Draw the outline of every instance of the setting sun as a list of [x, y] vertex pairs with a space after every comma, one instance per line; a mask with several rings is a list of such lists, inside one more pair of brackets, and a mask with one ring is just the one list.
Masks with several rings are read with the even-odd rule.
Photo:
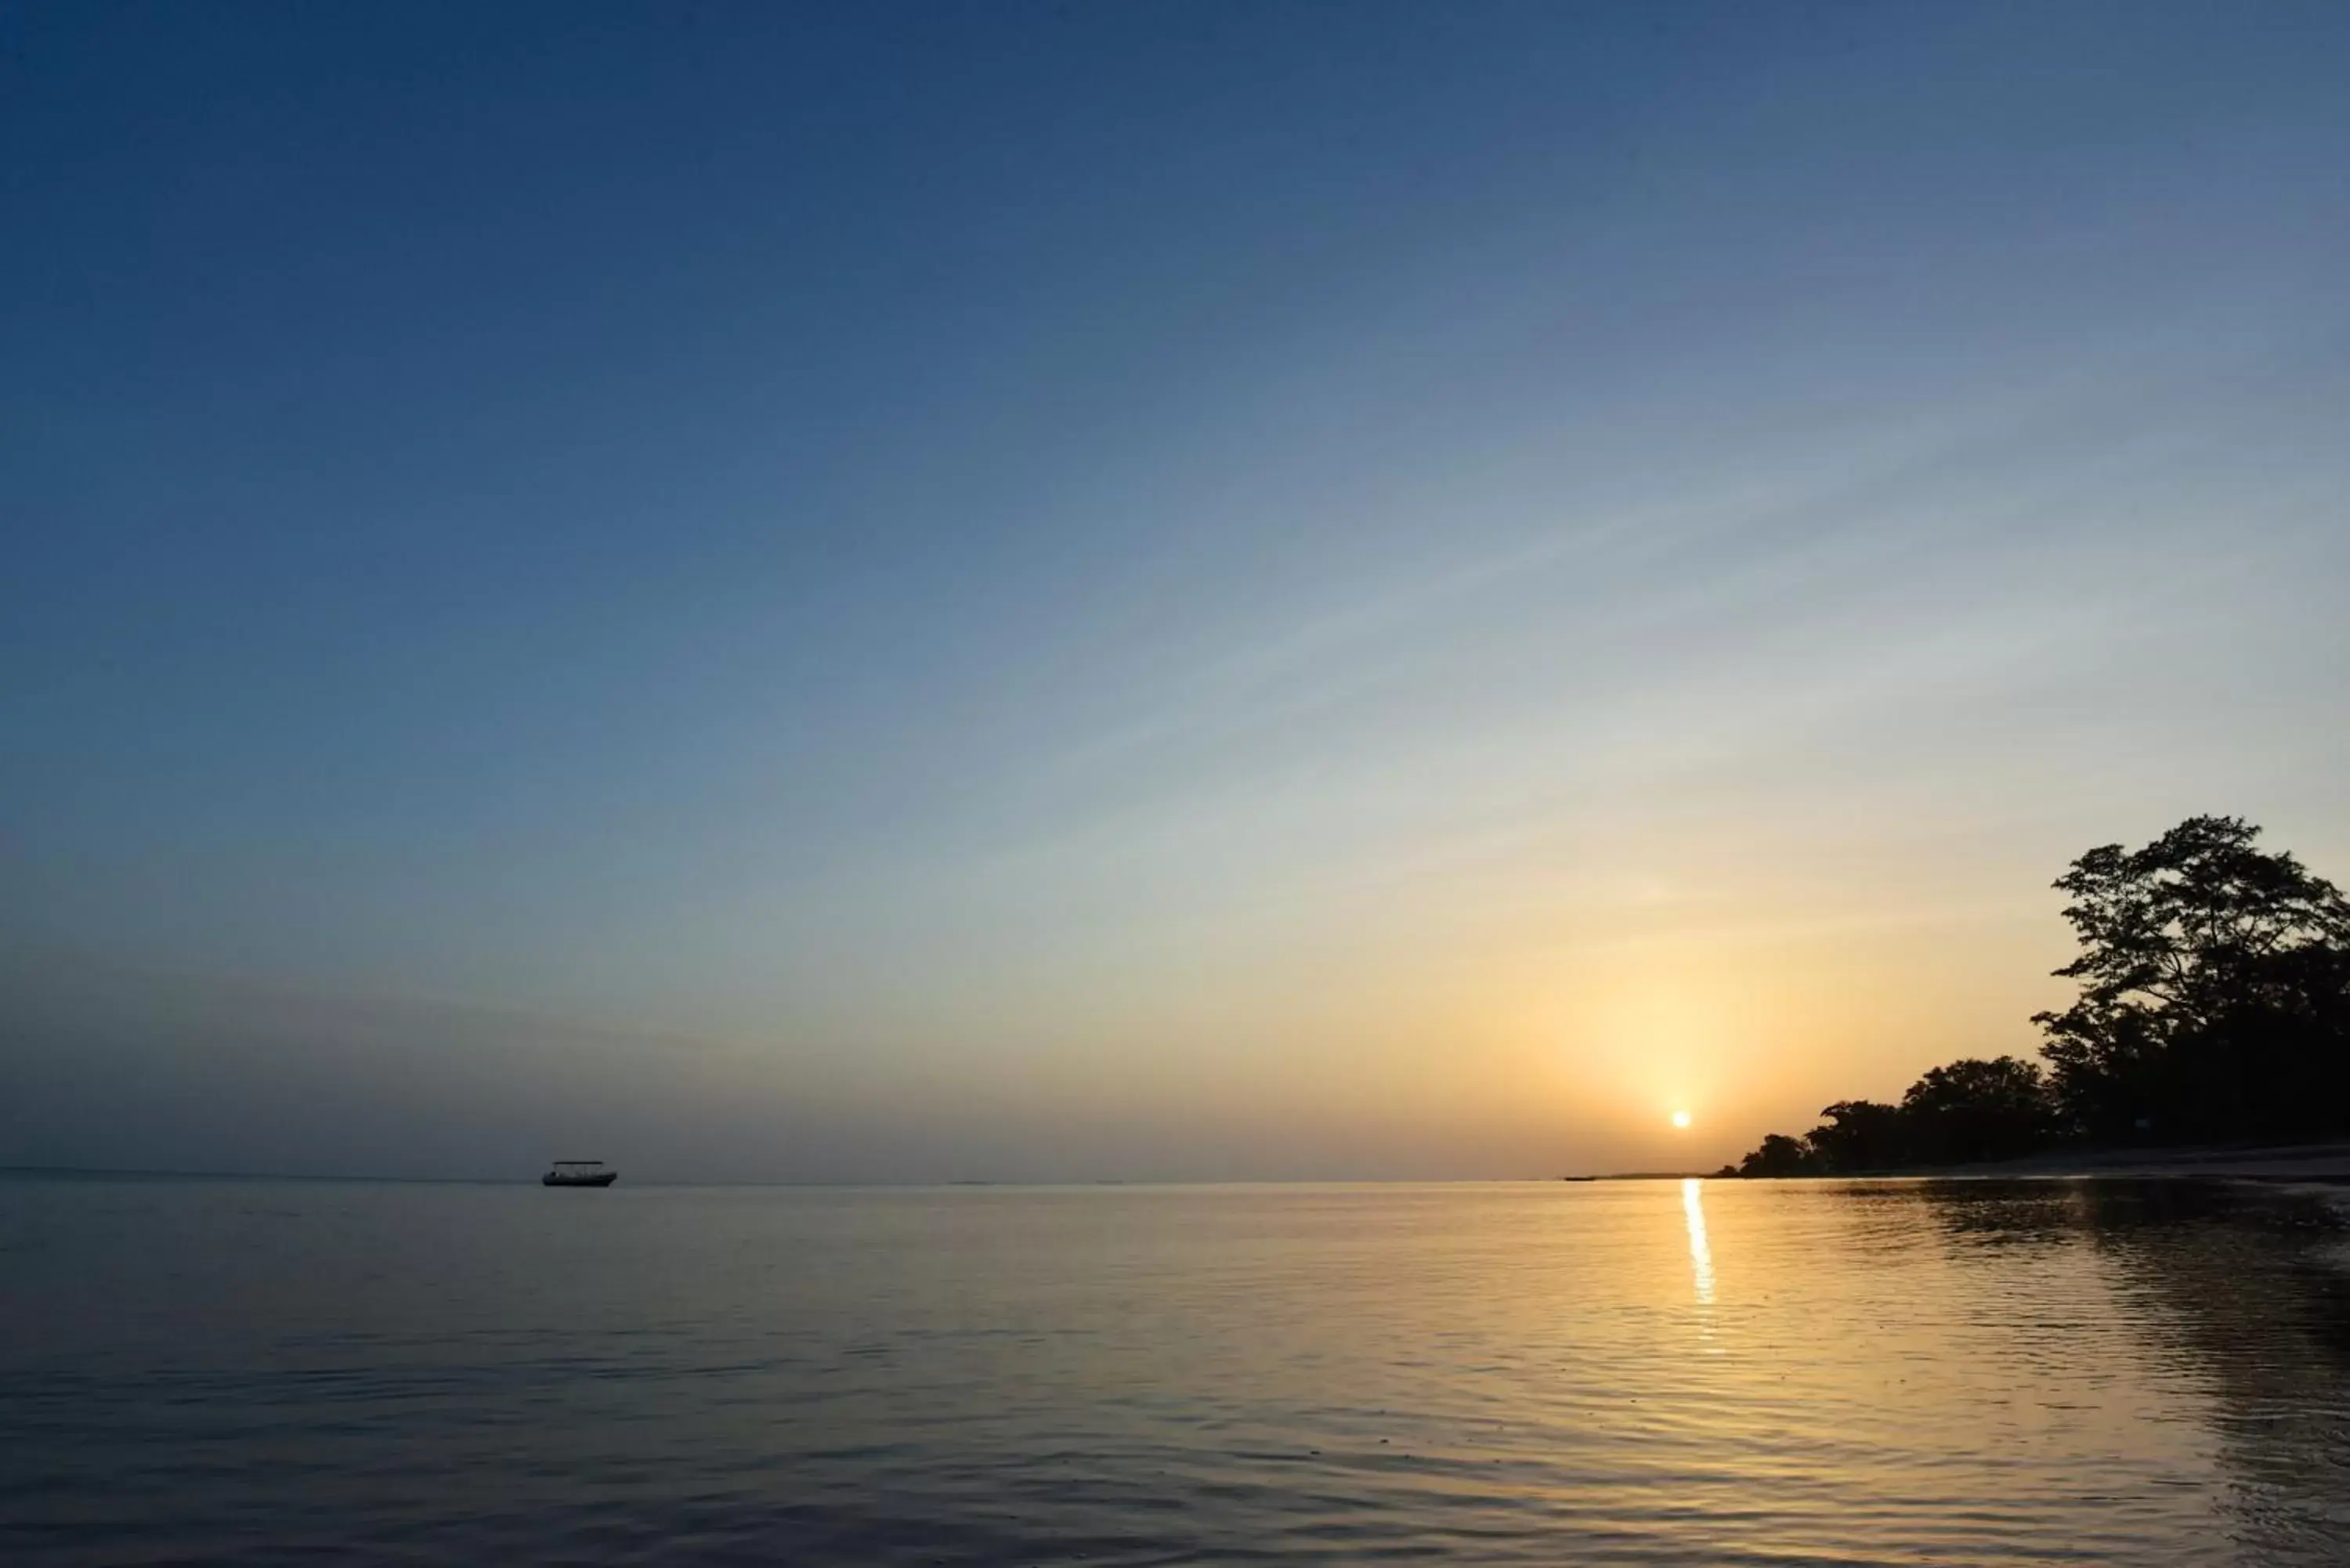
[[1671, 1114], [1670, 1122], [1677, 1128], [1685, 1129], [1690, 1127], [1692, 1119], [1690, 1112], [1686, 1110], [1677, 1110]]

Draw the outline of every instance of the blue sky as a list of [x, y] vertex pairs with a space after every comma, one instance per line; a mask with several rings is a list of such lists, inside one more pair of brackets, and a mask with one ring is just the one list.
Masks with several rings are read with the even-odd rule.
[[[1707, 1161], [1830, 1096], [1887, 1090], [1958, 1050], [2023, 1049], [2064, 939], [2045, 884], [2077, 850], [2210, 809], [2250, 814], [2324, 871], [2350, 876], [2345, 520], [2350, 16], [2337, 6], [1177, 6], [0, 7], [0, 937], [26, 1002], [10, 1025], [19, 1106], [0, 1154], [76, 1160], [131, 1125], [188, 1163], [332, 1161], [265, 1135], [251, 1041], [309, 1064], [317, 1119], [390, 1160], [461, 1106], [480, 1135], [433, 1158], [487, 1171], [525, 1128], [494, 1059], [518, 1031], [617, 1064], [577, 1116], [681, 1174], [1487, 1174], [1683, 1155], [1660, 1110], [1692, 1100]], [[110, 1050], [170, 1061], [187, 1084], [142, 1113], [90, 1085]], [[822, 1158], [772, 1130], [817, 1115], [865, 1130]], [[422, 1087], [395, 1106], [371, 1074], [403, 1060]]]

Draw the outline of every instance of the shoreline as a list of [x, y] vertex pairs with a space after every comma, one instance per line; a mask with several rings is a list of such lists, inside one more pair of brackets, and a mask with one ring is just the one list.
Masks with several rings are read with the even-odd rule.
[[2350, 1144], [2330, 1143], [2264, 1147], [2220, 1147], [2108, 1150], [2093, 1153], [2054, 1152], [2016, 1160], [1937, 1170], [1930, 1174], [1958, 1176], [2145, 1177], [2219, 1177], [2261, 1179], [2309, 1179], [2350, 1181]]
[[[2012, 1160], [1918, 1168], [1866, 1174], [1947, 1179], [1995, 1179], [2123, 1177], [2191, 1177], [2278, 1180], [2350, 1181], [2350, 1143], [2334, 1142], [2268, 1147], [2213, 1146], [2095, 1150], [2055, 1150]], [[1806, 1176], [1794, 1179], [1834, 1179], [1826, 1176]], [[1769, 1178], [1741, 1178], [1744, 1179], [1787, 1179]]]

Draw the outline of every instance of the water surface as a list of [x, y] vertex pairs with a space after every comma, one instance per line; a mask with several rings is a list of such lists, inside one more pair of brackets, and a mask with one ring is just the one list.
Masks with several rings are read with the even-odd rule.
[[1420, 1187], [881, 1190], [522, 1187], [16, 1178], [0, 1184], [0, 1555], [14, 1563], [380, 1562], [1008, 1564], [1347, 1562], [2337, 1563], [2350, 1560], [2350, 1244], [2326, 1195], [2197, 1182], [1612, 1183]]

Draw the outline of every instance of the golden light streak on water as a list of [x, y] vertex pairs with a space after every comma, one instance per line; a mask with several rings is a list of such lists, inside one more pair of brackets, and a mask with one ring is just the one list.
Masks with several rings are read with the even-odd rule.
[[1715, 1279], [1702, 1204], [1702, 1178], [1685, 1178], [1682, 1183], [1682, 1199], [1690, 1249], [1695, 1293], [1700, 1305], [1711, 1307], [1715, 1300]]

